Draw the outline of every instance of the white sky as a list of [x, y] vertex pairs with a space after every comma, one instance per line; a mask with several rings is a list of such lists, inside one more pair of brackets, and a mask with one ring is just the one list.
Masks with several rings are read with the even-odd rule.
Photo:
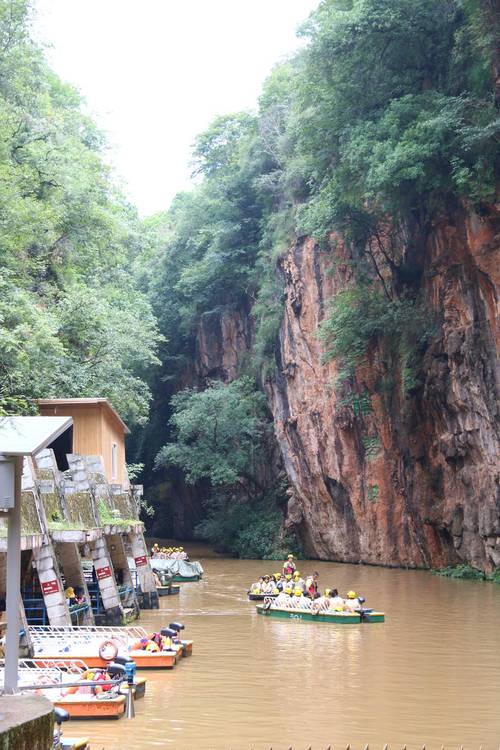
[[195, 137], [218, 115], [255, 107], [262, 83], [275, 63], [297, 47], [296, 28], [318, 4], [316, 0], [140, 0], [36, 0], [38, 14], [35, 27], [38, 38], [52, 47], [47, 50], [50, 64], [60, 76], [78, 87], [98, 123], [107, 133], [112, 148], [110, 158], [123, 180], [125, 191], [143, 215], [166, 209], [176, 192], [189, 186], [190, 147]]

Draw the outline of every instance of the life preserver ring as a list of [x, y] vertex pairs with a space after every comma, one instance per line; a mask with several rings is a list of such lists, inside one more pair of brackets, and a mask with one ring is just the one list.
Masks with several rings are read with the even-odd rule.
[[118, 648], [115, 642], [111, 640], [105, 640], [100, 644], [98, 652], [101, 659], [105, 661], [113, 661], [118, 653]]

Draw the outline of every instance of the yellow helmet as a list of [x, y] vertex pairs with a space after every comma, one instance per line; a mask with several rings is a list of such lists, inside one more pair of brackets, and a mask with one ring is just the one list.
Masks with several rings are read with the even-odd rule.
[[69, 587], [64, 591], [66, 598], [71, 598], [75, 596], [75, 593], [73, 587]]
[[279, 589], [275, 588], [273, 590], [273, 594], [279, 594]]
[[294, 555], [293, 557], [293, 554], [288, 554], [287, 558], [289, 559], [293, 559]]
[[331, 589], [327, 588], [324, 593], [325, 596], [329, 596], [331, 592]]
[[339, 606], [335, 608], [335, 611], [340, 612], [344, 611], [342, 610], [344, 609], [340, 606]]
[[276, 579], [280, 578], [281, 574], [279, 573], [275, 573], [274, 575], [275, 579]]
[[299, 575], [299, 571], [295, 571], [294, 576], [294, 578], [299, 578], [300, 574]]
[[352, 590], [347, 593], [347, 598], [350, 599], [355, 599], [356, 597], [356, 593]]
[[286, 592], [284, 593], [291, 595], [293, 592], [291, 587], [285, 587], [284, 591]]
[[302, 590], [298, 588], [296, 590], [295, 588], [294, 595], [297, 596], [302, 596]]
[[291, 574], [286, 574], [286, 576], [285, 576], [287, 581], [290, 581], [292, 577]]

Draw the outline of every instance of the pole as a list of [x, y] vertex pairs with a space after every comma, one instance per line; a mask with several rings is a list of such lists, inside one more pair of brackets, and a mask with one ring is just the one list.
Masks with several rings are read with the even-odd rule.
[[7, 559], [6, 613], [7, 625], [5, 665], [4, 692], [10, 694], [17, 692], [18, 686], [19, 631], [20, 627], [20, 576], [21, 554], [21, 489], [23, 462], [23, 457], [16, 457], [14, 466], [15, 476], [14, 507], [9, 510], [8, 515]]

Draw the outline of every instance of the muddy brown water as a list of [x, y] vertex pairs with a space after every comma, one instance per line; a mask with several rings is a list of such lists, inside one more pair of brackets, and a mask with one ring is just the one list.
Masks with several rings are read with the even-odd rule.
[[300, 561], [300, 571], [319, 570], [321, 586], [335, 586], [344, 593], [352, 588], [366, 597], [367, 604], [386, 611], [386, 623], [348, 626], [271, 619], [259, 616], [245, 594], [248, 585], [261, 574], [280, 569], [278, 564], [267, 561], [248, 561], [200, 556], [206, 573], [202, 582], [183, 584], [180, 595], [161, 599], [161, 610], [142, 613], [140, 624], [155, 630], [175, 619], [186, 624], [186, 636], [195, 640], [193, 657], [182, 660], [173, 671], [141, 673], [148, 679], [146, 697], [136, 702], [135, 720], [71, 722], [65, 726], [66, 735], [88, 735], [92, 750], [152, 750], [160, 748], [232, 750], [298, 748], [341, 746], [382, 748], [384, 743], [415, 748], [461, 747], [491, 749], [500, 747], [500, 585], [443, 579], [426, 572]]

